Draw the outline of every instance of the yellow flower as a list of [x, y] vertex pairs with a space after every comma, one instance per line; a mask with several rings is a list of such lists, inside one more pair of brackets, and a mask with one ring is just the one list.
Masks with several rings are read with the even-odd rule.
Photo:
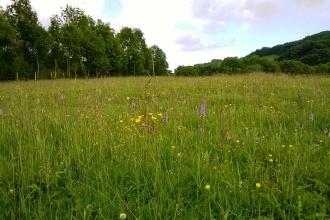
[[240, 143], [240, 140], [236, 140], [236, 143]]
[[293, 145], [290, 144], [289, 147], [292, 148], [293, 148]]
[[11, 194], [15, 193], [14, 192], [14, 189], [10, 189], [9, 192]]
[[123, 123], [123, 120], [120, 120], [120, 123]]
[[260, 183], [256, 183], [256, 187], [259, 188], [261, 187], [261, 184]]
[[205, 187], [206, 190], [210, 190], [210, 188], [211, 188], [209, 184], [208, 183]]
[[273, 159], [271, 157], [269, 160], [270, 163], [273, 163]]
[[177, 156], [180, 157], [181, 157], [181, 153], [178, 153]]
[[135, 119], [136, 124], [137, 123], [141, 122], [141, 118], [136, 118], [138, 119]]
[[157, 118], [154, 116], [151, 117], [152, 120], [156, 120]]
[[159, 113], [158, 116], [161, 117], [162, 117], [162, 113]]
[[172, 145], [172, 149], [175, 149], [177, 147], [173, 146]]
[[130, 97], [126, 97], [127, 100], [130, 100]]
[[269, 157], [272, 157], [272, 154], [269, 154]]

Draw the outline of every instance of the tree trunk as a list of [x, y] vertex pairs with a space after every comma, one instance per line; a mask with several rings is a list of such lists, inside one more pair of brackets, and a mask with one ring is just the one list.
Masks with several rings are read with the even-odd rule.
[[67, 74], [68, 76], [69, 68], [69, 57], [67, 55]]
[[[54, 60], [54, 72], [55, 70], [54, 74], [54, 78], [56, 78], [56, 57]], [[52, 77], [51, 76], [51, 78], [52, 78]]]
[[67, 77], [70, 77], [71, 75], [71, 61], [69, 57], [69, 71]]
[[40, 72], [39, 73], [40, 66], [39, 68], [39, 63], [38, 54], [37, 57], [37, 77], [36, 77], [38, 80]]
[[[80, 71], [81, 75], [83, 73], [81, 61], [81, 59], [78, 59]], [[84, 75], [85, 75], [85, 74], [84, 73]]]

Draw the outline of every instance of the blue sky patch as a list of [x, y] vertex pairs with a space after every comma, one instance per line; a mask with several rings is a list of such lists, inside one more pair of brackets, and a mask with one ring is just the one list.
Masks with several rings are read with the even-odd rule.
[[105, 6], [103, 10], [104, 15], [111, 19], [113, 19], [117, 17], [121, 11], [122, 9], [121, 1], [119, 0], [106, 0], [105, 2]]

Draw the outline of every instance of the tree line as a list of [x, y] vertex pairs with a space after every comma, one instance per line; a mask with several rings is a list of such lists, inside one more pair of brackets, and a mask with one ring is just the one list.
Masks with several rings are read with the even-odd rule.
[[95, 20], [79, 8], [73, 7], [67, 4], [61, 11], [60, 15], [53, 15], [50, 19], [50, 24], [47, 29], [42, 26], [35, 11], [33, 11], [29, 0], [12, 0], [11, 4], [5, 9], [0, 8], [0, 80], [31, 79], [37, 78], [84, 77], [143, 75], [164, 75], [168, 73], [168, 65], [166, 55], [163, 50], [156, 45], [148, 47], [143, 32], [137, 28], [123, 27], [117, 34], [108, 22], [106, 23], [101, 20]]
[[309, 36], [297, 41], [290, 42], [272, 47], [264, 47], [255, 51], [248, 55], [249, 56], [257, 55], [261, 57], [272, 55], [276, 55], [279, 57], [275, 58], [279, 61], [290, 60], [302, 61], [301, 62], [308, 65], [313, 66], [320, 64], [324, 64], [330, 62], [330, 31], [324, 31], [319, 33]]
[[174, 73], [178, 76], [204, 76], [216, 74], [220, 73], [225, 74], [240, 74], [256, 72], [274, 73], [299, 74], [330, 74], [330, 62], [325, 63], [312, 66], [304, 63], [300, 61], [290, 60], [284, 60], [280, 61], [266, 57], [260, 57], [256, 55], [252, 55], [252, 56], [240, 58], [234, 57], [228, 57], [222, 60], [220, 59], [215, 59], [208, 63], [201, 64], [197, 64], [192, 66], [180, 66], [175, 69]]

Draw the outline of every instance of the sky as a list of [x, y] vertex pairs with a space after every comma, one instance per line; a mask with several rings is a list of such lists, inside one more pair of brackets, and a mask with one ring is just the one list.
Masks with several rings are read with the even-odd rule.
[[[209, 62], [213, 59], [223, 59], [227, 57], [243, 57], [254, 51], [263, 47], [270, 47], [292, 41], [298, 40], [310, 35], [323, 31], [330, 30], [330, 0], [198, 0], [30, 0], [32, 7], [37, 13], [41, 23], [46, 28], [50, 23], [50, 17], [55, 14], [60, 14], [61, 8], [68, 4], [82, 9], [95, 19], [100, 19], [111, 24], [117, 33], [123, 27], [140, 28], [144, 35], [148, 46], [157, 45], [165, 52], [169, 66], [172, 71], [180, 65], [191, 65]], [[0, 0], [0, 5], [5, 7], [11, 0]]]

